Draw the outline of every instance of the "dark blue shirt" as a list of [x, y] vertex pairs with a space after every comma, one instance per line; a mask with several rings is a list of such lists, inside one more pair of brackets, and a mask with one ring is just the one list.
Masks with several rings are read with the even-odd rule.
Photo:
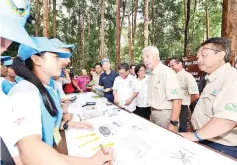
[[[104, 86], [104, 89], [108, 88], [112, 88], [114, 83], [115, 78], [119, 75], [118, 74], [117, 72], [112, 70], [109, 74], [106, 74], [105, 72], [100, 76], [99, 83], [100, 86]], [[113, 102], [114, 100], [113, 93], [111, 90], [110, 92], [106, 92], [104, 93], [104, 97], [106, 97], [109, 101]]]

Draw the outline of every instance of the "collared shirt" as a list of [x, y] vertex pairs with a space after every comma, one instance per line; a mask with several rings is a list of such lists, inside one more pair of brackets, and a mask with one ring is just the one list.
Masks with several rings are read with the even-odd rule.
[[180, 86], [176, 73], [170, 68], [164, 65], [160, 62], [156, 68], [152, 71], [148, 81], [148, 105], [152, 107], [153, 108], [162, 110], [167, 109], [172, 109], [172, 100], [177, 99], [182, 99], [182, 96], [180, 90]]
[[199, 92], [197, 84], [194, 77], [189, 73], [183, 69], [181, 70], [177, 73], [178, 78], [180, 82], [182, 98], [182, 105], [190, 105], [191, 99], [191, 95], [194, 94], [199, 94]]
[[[199, 129], [206, 125], [210, 121], [212, 117], [230, 120], [237, 122], [237, 71], [235, 68], [231, 67], [229, 63], [226, 63], [214, 72], [207, 76], [207, 83], [203, 91], [195, 108], [194, 112], [192, 116], [192, 122], [194, 129]], [[212, 139], [208, 139], [208, 140], [221, 144], [229, 146], [237, 146], [237, 127], [224, 134]]]
[[140, 91], [138, 95], [137, 96], [136, 101], [136, 105], [139, 107], [149, 107], [148, 102], [148, 75], [146, 75], [142, 80], [138, 78], [137, 81], [139, 85], [141, 90]]
[[126, 100], [130, 98], [135, 92], [140, 92], [140, 87], [138, 83], [136, 78], [134, 76], [130, 75], [128, 75], [126, 79], [121, 78], [120, 76], [116, 77], [114, 82], [113, 89], [117, 91], [117, 93], [119, 101], [119, 106], [120, 106], [132, 112], [136, 109], [136, 98], [133, 99], [130, 105], [125, 105]]

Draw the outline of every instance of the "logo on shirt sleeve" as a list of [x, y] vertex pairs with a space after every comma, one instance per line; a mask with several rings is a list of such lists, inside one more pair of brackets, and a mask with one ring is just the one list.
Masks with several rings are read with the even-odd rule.
[[179, 93], [179, 89], [172, 89], [171, 92], [171, 94], [176, 95], [180, 94]]
[[224, 109], [228, 111], [237, 112], [237, 104], [235, 103], [228, 103], [230, 104], [226, 104], [224, 107]]

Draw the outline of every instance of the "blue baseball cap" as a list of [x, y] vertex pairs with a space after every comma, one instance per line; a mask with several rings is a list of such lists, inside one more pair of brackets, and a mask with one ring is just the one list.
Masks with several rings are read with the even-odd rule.
[[5, 62], [6, 61], [11, 60], [11, 57], [9, 56], [0, 56], [1, 62]]
[[29, 16], [30, 12], [30, 2], [27, 0], [0, 0], [0, 37], [19, 43], [27, 45], [33, 48], [37, 49], [37, 47], [31, 39], [29, 35], [26, 31], [24, 27], [26, 21]]
[[7, 67], [12, 65], [13, 64], [13, 60], [6, 60], [8, 61], [4, 61], [4, 66], [8, 66]]
[[108, 58], [104, 58], [101, 62], [102, 65], [104, 62], [109, 62], [110, 63], [109, 59]]
[[52, 38], [54, 39], [50, 39], [50, 40], [55, 47], [60, 48], [67, 48], [74, 49], [75, 47], [75, 45], [73, 44], [66, 44], [62, 42], [57, 38]]
[[54, 46], [50, 40], [48, 38], [44, 37], [33, 37], [31, 38], [36, 45], [38, 49], [33, 49], [35, 48], [30, 47], [27, 45], [21, 44], [18, 50], [18, 55], [22, 58], [20, 59], [25, 60], [29, 58], [33, 55], [38, 54], [45, 52], [50, 52], [57, 53], [60, 59], [61, 58], [69, 58], [71, 57], [71, 53], [61, 52], [63, 51], [58, 50], [58, 48]]

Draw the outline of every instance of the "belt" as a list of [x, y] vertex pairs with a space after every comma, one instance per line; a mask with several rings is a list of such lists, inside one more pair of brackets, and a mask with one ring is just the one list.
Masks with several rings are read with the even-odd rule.
[[151, 110], [154, 111], [161, 111], [163, 110], [152, 108], [151, 106]]
[[173, 110], [171, 109], [160, 109], [152, 108], [151, 106], [151, 111], [162, 111], [166, 110], [164, 111], [169, 110]]

